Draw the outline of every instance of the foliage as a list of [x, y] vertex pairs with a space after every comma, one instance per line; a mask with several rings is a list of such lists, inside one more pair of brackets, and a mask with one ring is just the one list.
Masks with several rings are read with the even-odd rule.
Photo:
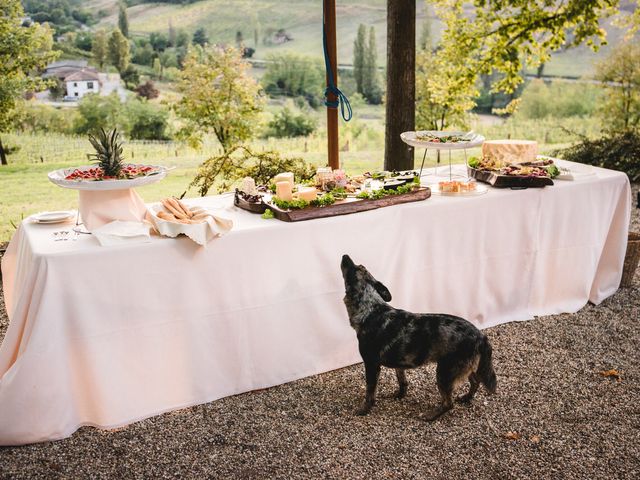
[[15, 130], [33, 133], [73, 133], [73, 123], [77, 113], [75, 109], [61, 109], [43, 104], [31, 102], [25, 102], [20, 109], [19, 119], [14, 126]]
[[365, 58], [363, 74], [363, 79], [362, 92], [364, 96], [370, 104], [380, 104], [382, 101], [382, 90], [380, 87], [378, 79], [377, 60], [377, 52], [375, 32], [375, 28], [372, 26], [369, 31], [369, 40], [365, 54]]
[[159, 92], [155, 85], [151, 80], [147, 80], [144, 84], [140, 84], [135, 90], [138, 96], [148, 99], [148, 100], [156, 98], [159, 96]]
[[194, 32], [192, 40], [193, 44], [199, 45], [203, 47], [207, 44], [209, 43], [209, 39], [207, 35], [206, 30], [203, 28], [199, 28]]
[[585, 84], [577, 84], [558, 82], [548, 83], [538, 79], [534, 79], [528, 83], [521, 96], [516, 116], [529, 119], [556, 118], [563, 118], [577, 116], [588, 116], [594, 113], [597, 99], [601, 89], [596, 86]]
[[421, 31], [420, 35], [419, 44], [421, 50], [431, 50], [433, 46], [432, 33], [432, 26], [428, 11], [425, 6], [425, 16], [421, 27]]
[[121, 118], [122, 104], [117, 94], [114, 92], [108, 96], [101, 96], [94, 94], [85, 95], [80, 101], [77, 108], [79, 115], [74, 126], [75, 133], [82, 134], [86, 134], [92, 132], [96, 132], [101, 128], [109, 128], [117, 126], [122, 129]]
[[366, 27], [364, 24], [360, 24], [358, 28], [356, 39], [354, 40], [353, 55], [353, 74], [356, 84], [356, 89], [357, 93], [363, 94], [363, 83], [365, 60], [365, 54], [367, 46], [366, 43]]
[[94, 60], [98, 65], [101, 70], [108, 59], [109, 50], [107, 32], [103, 29], [99, 29], [95, 34], [93, 39], [91, 51], [93, 55]]
[[506, 0], [495, 2], [482, 1], [468, 2], [461, 0], [435, 0], [436, 10], [445, 25], [438, 54], [445, 62], [458, 60], [458, 66], [465, 71], [458, 76], [469, 85], [475, 85], [478, 75], [495, 71], [501, 73], [493, 87], [496, 91], [512, 92], [523, 80], [522, 75], [525, 66], [536, 66], [549, 60], [551, 52], [565, 46], [578, 45], [585, 42], [596, 51], [607, 33], [600, 25], [601, 19], [610, 15], [618, 4], [618, 0], [567, 0], [560, 3], [547, 0]]
[[174, 106], [176, 112], [186, 123], [180, 134], [197, 143], [205, 132], [214, 132], [225, 153], [238, 144], [252, 137], [259, 114], [262, 110], [264, 101], [260, 93], [258, 84], [248, 72], [249, 64], [242, 59], [236, 48], [229, 47], [225, 49], [220, 48], [196, 49], [186, 58], [184, 69], [181, 73], [178, 89], [183, 95], [180, 101]]
[[82, 31], [77, 33], [74, 43], [75, 47], [90, 53], [92, 50], [93, 36], [90, 32], [86, 31]]
[[154, 51], [150, 43], [146, 42], [143, 44], [137, 44], [133, 50], [132, 61], [134, 63], [141, 65], [151, 66], [154, 59], [155, 55]]
[[568, 160], [626, 172], [632, 182], [640, 181], [640, 132], [628, 130], [620, 133], [609, 132], [600, 138], [592, 140], [585, 137], [578, 143], [564, 150], [554, 152], [554, 154]]
[[139, 72], [133, 65], [129, 64], [125, 70], [121, 73], [121, 77], [124, 82], [126, 87], [133, 90], [139, 85], [140, 79]]
[[274, 137], [278, 138], [289, 137], [306, 136], [312, 133], [317, 126], [316, 119], [303, 111], [295, 111], [290, 104], [286, 106], [276, 113], [273, 119], [268, 123], [265, 137]]
[[262, 84], [266, 92], [272, 95], [303, 96], [313, 108], [319, 106], [323, 97], [325, 77], [324, 69], [320, 61], [313, 58], [292, 53], [282, 53], [268, 56], [269, 63], [262, 79]]
[[127, 6], [125, 2], [121, 0], [118, 6], [118, 27], [121, 32], [125, 37], [129, 38], [129, 24], [127, 12]]
[[254, 178], [257, 184], [268, 184], [271, 179], [283, 171], [293, 172], [295, 177], [299, 181], [305, 181], [315, 176], [315, 169], [300, 158], [283, 158], [279, 153], [272, 151], [257, 153], [245, 146], [236, 146], [221, 155], [207, 159], [199, 168], [198, 172], [189, 187], [197, 187], [201, 196], [205, 196], [213, 186], [217, 192], [228, 191], [232, 184], [247, 176]]
[[119, 134], [116, 128], [108, 132], [103, 128], [99, 128], [95, 135], [89, 133], [88, 139], [96, 152], [88, 154], [88, 158], [95, 164], [102, 168], [105, 177], [110, 177], [119, 178], [123, 167], [123, 149]]
[[53, 28], [57, 36], [67, 32], [75, 30], [84, 25], [92, 25], [95, 21], [94, 17], [88, 10], [84, 9], [82, 0], [24, 0], [22, 3], [24, 7], [24, 11], [36, 22], [41, 23], [48, 22]]
[[618, 46], [611, 55], [597, 66], [597, 78], [603, 85], [605, 89], [605, 94], [599, 108], [600, 113], [607, 130], [616, 131], [631, 129], [638, 129], [640, 125], [640, 46], [637, 42], [627, 41]]
[[474, 107], [475, 103], [473, 99], [479, 95], [475, 83], [469, 81], [470, 74], [464, 67], [464, 59], [459, 57], [450, 61], [440, 55], [429, 50], [422, 50], [417, 54], [416, 63], [416, 129], [444, 130], [452, 126], [466, 129], [469, 122], [468, 111]]
[[159, 32], [152, 32], [150, 35], [149, 41], [154, 50], [158, 52], [164, 51], [168, 47], [169, 41], [168, 37], [164, 34]]
[[130, 62], [130, 47], [127, 38], [121, 33], [119, 29], [115, 29], [111, 34], [108, 41], [108, 57], [112, 65], [116, 67], [121, 74], [126, 70]]
[[[15, 119], [15, 109], [20, 104], [25, 93], [43, 89], [48, 85], [38, 77], [29, 74], [43, 68], [57, 56], [52, 50], [52, 38], [51, 31], [47, 25], [42, 26], [36, 23], [29, 26], [22, 26], [21, 23], [24, 13], [19, 0], [5, 0], [0, 5], [0, 132], [8, 130]], [[6, 158], [0, 141], [0, 164], [6, 164]]]
[[66, 84], [60, 79], [56, 77], [51, 79], [51, 83], [49, 89], [50, 95], [53, 100], [57, 100], [61, 99], [65, 96], [66, 90]]
[[138, 99], [134, 100], [130, 100], [125, 106], [123, 113], [125, 120], [128, 135], [131, 139], [148, 140], [164, 140], [168, 139], [167, 131], [168, 125], [168, 113], [164, 107], [150, 103], [143, 99]]

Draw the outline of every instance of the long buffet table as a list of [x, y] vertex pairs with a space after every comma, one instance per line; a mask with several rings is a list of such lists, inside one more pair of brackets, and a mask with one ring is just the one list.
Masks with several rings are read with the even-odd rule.
[[360, 361], [355, 334], [350, 327], [342, 300], [344, 288], [339, 266], [341, 254], [348, 253], [391, 289], [394, 306], [414, 311], [445, 312], [462, 316], [482, 328], [536, 316], [577, 311], [589, 301], [597, 304], [617, 291], [621, 277], [631, 205], [629, 181], [622, 173], [599, 169], [596, 176], [573, 182], [557, 181], [554, 187], [521, 191], [491, 189], [487, 195], [471, 198], [433, 197], [425, 201], [351, 215], [289, 224], [236, 210], [229, 195], [191, 200], [235, 221], [233, 231], [202, 248], [186, 238], [153, 238], [152, 243], [103, 247], [89, 234], [74, 240], [55, 242], [53, 232], [62, 227], [23, 222], [13, 238], [2, 261], [3, 287], [10, 324], [0, 350], [0, 445], [14, 445], [69, 437], [82, 424], [111, 429], [157, 414], [343, 367]]

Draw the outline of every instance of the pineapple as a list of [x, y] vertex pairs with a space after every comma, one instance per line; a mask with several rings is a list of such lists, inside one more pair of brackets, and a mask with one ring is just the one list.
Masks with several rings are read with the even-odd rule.
[[111, 131], [107, 132], [101, 127], [96, 136], [90, 134], [88, 138], [96, 152], [88, 155], [103, 171], [104, 177], [114, 178], [116, 179], [121, 178], [123, 163], [123, 148], [119, 138], [119, 134], [115, 128]]

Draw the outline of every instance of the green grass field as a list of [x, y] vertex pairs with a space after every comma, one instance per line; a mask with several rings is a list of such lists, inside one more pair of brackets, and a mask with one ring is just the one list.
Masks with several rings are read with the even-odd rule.
[[[201, 27], [206, 29], [212, 42], [219, 43], [235, 44], [236, 32], [241, 31], [247, 46], [256, 48], [255, 58], [263, 59], [272, 53], [293, 52], [322, 58], [322, 4], [317, 0], [233, 0], [233, 9], [227, 0], [203, 0], [185, 5], [160, 3], [142, 4], [127, 8], [132, 35], [147, 35], [152, 32], [168, 32], [170, 23], [176, 29], [184, 29], [190, 33]], [[337, 23], [338, 63], [351, 64], [353, 56], [353, 46], [359, 23], [375, 27], [379, 65], [386, 65], [386, 0], [337, 0]], [[622, 32], [609, 21], [605, 20], [602, 25], [608, 32], [608, 44], [595, 53], [586, 46], [555, 53], [545, 68], [545, 74], [564, 76], [593, 76], [595, 63], [606, 56], [621, 40]], [[117, 0], [88, 0], [88, 7], [97, 11], [103, 9], [111, 14], [103, 18], [100, 25], [108, 26], [117, 24]], [[426, 15], [430, 17], [434, 38], [438, 37], [442, 27], [440, 23], [426, 7], [425, 1], [417, 0], [417, 22], [416, 29], [418, 40]], [[269, 28], [276, 30], [283, 28], [295, 39], [282, 45], [263, 45], [262, 38]], [[254, 31], [258, 29], [259, 44], [254, 43]]]

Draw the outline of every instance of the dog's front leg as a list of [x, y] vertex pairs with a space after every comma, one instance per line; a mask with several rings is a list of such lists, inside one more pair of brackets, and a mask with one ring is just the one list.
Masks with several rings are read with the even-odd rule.
[[406, 377], [405, 370], [400, 368], [396, 368], [395, 371], [399, 386], [398, 390], [395, 395], [395, 399], [401, 399], [405, 397], [407, 390], [408, 383]]
[[365, 362], [366, 392], [365, 400], [360, 408], [357, 412], [357, 415], [364, 415], [368, 414], [375, 402], [375, 395], [380, 372], [380, 364], [372, 362]]

